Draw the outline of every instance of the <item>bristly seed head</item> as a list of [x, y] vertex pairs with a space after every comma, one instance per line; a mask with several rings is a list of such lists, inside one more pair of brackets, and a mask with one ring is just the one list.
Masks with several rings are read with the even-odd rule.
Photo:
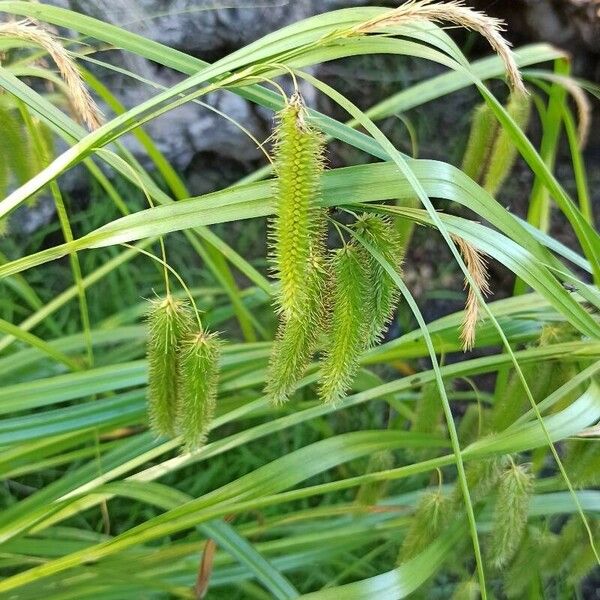
[[157, 433], [163, 435], [173, 435], [175, 430], [175, 422], [178, 398], [179, 361], [178, 352], [182, 340], [191, 330], [193, 322], [191, 312], [187, 303], [168, 295], [166, 298], [151, 301], [147, 316], [148, 332], [148, 345], [147, 349], [148, 363], [148, 403], [151, 428]]
[[306, 282], [312, 256], [324, 245], [323, 240], [326, 230], [323, 226], [324, 212], [319, 206], [320, 180], [323, 168], [323, 139], [321, 134], [310, 126], [306, 118], [306, 110], [299, 95], [295, 94], [277, 117], [275, 156], [276, 184], [276, 217], [271, 221], [270, 236], [271, 256], [275, 273], [281, 284], [277, 300], [278, 308], [285, 318], [301, 315], [307, 298]]
[[516, 465], [512, 463], [502, 476], [499, 484], [493, 523], [492, 540], [492, 556], [494, 564], [499, 568], [503, 568], [513, 557], [519, 547], [527, 522], [530, 498], [533, 490], [534, 477], [527, 465]]
[[360, 250], [353, 242], [336, 251], [333, 262], [334, 286], [326, 352], [322, 367], [320, 386], [320, 396], [324, 402], [336, 403], [342, 399], [351, 385], [358, 368], [360, 355], [366, 349], [371, 321], [370, 316], [365, 308], [369, 305], [370, 292], [369, 287], [369, 276], [362, 259]]
[[181, 342], [179, 352], [180, 366], [178, 384], [178, 397], [176, 421], [177, 433], [181, 435], [186, 450], [193, 450], [203, 443], [213, 418], [216, 407], [218, 376], [218, 362], [220, 351], [220, 342], [217, 334], [201, 331], [189, 333]]
[[461, 0], [446, 2], [436, 2], [432, 0], [409, 0], [397, 8], [358, 26], [355, 31], [362, 34], [384, 30], [391, 27], [397, 27], [417, 21], [440, 22], [448, 22], [475, 31], [484, 37], [503, 62], [507, 73], [507, 77], [512, 89], [521, 93], [526, 93], [522, 78], [509, 44], [502, 34], [504, 27], [504, 22], [465, 6]]
[[[360, 246], [360, 258], [363, 263], [369, 279], [369, 306], [365, 308], [365, 312], [370, 313], [370, 322], [367, 335], [367, 347], [377, 344], [382, 338], [391, 320], [399, 300], [400, 294], [397, 284], [378, 260], [371, 254], [367, 248]], [[402, 274], [403, 243], [401, 238], [390, 219], [384, 216], [366, 213], [359, 217], [354, 226], [358, 234], [362, 236], [367, 243], [373, 247], [398, 275]]]
[[322, 257], [314, 254], [311, 258], [311, 269], [308, 274], [305, 284], [307, 292], [301, 315], [296, 313], [287, 318], [281, 317], [277, 337], [274, 343], [271, 355], [267, 380], [266, 393], [274, 404], [283, 404], [295, 390], [298, 382], [304, 374], [309, 364], [324, 326], [325, 310], [326, 266]]

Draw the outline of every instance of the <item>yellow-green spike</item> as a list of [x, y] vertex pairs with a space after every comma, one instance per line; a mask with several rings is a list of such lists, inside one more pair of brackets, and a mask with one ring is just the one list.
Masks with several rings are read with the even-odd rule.
[[315, 257], [312, 261], [312, 269], [308, 274], [305, 284], [306, 292], [306, 299], [300, 310], [287, 318], [281, 315], [277, 338], [274, 343], [269, 365], [266, 392], [273, 403], [280, 404], [286, 401], [295, 390], [298, 382], [304, 374], [314, 352], [322, 331], [325, 312], [325, 294], [326, 272], [323, 260], [319, 257]]
[[217, 334], [211, 334], [202, 331], [189, 334], [181, 342], [179, 352], [180, 367], [179, 372], [177, 414], [176, 428], [186, 449], [193, 450], [203, 443], [213, 418], [216, 406], [218, 375], [218, 362], [220, 351], [220, 344]]
[[511, 464], [502, 475], [499, 484], [493, 523], [492, 538], [492, 559], [497, 568], [502, 568], [512, 559], [520, 544], [527, 521], [529, 503], [533, 487], [533, 476], [527, 466]]
[[323, 168], [323, 139], [321, 134], [309, 125], [306, 119], [306, 110], [299, 95], [295, 94], [277, 117], [275, 157], [276, 183], [276, 216], [272, 221], [270, 234], [271, 244], [271, 255], [275, 273], [280, 280], [280, 287], [277, 300], [278, 309], [287, 317], [302, 315], [307, 296], [306, 284], [308, 272], [311, 268], [311, 257], [322, 244], [324, 214], [318, 203], [321, 175]]
[[[487, 164], [483, 186], [492, 196], [498, 192], [510, 173], [517, 156], [517, 149], [509, 133], [504, 128], [499, 127]], [[531, 95], [513, 92], [506, 107], [507, 112], [521, 129], [525, 130], [529, 121], [531, 110]]]
[[324, 402], [335, 403], [342, 399], [351, 385], [357, 370], [360, 356], [367, 346], [369, 329], [371, 325], [371, 321], [368, 309], [370, 302], [369, 278], [359, 249], [352, 243], [336, 251], [333, 263], [334, 287], [328, 338], [325, 356], [322, 366], [320, 385], [320, 396]]
[[[361, 247], [361, 258], [364, 262], [369, 279], [369, 288], [370, 306], [368, 310], [370, 317], [370, 322], [367, 334], [367, 346], [372, 346], [379, 342], [387, 330], [400, 296], [397, 285], [389, 274], [377, 259], [365, 247]], [[354, 226], [358, 234], [381, 255], [390, 266], [400, 275], [403, 255], [403, 244], [400, 236], [389, 218], [371, 213], [365, 213], [359, 217]]]
[[174, 435], [178, 396], [179, 362], [178, 353], [181, 340], [189, 333], [193, 321], [188, 305], [168, 294], [166, 298], [152, 301], [147, 315], [148, 333], [148, 345], [147, 349], [148, 365], [148, 404], [150, 423], [152, 428], [156, 433], [164, 435]]
[[495, 136], [498, 126], [495, 116], [490, 106], [484, 102], [474, 109], [469, 136], [462, 164], [462, 171], [477, 182], [481, 183], [490, 152], [493, 145]]

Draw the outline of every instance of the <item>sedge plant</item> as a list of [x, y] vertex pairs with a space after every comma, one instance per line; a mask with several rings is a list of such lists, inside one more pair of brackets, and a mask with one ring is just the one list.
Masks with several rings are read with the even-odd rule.
[[[572, 78], [564, 51], [544, 44], [511, 49], [502, 35], [503, 24], [458, 2], [411, 0], [396, 8], [356, 7], [317, 15], [274, 32], [210, 64], [117, 26], [43, 3], [1, 0], [0, 120], [7, 151], [0, 153], [0, 287], [0, 432], [3, 510], [0, 516], [0, 596], [11, 598], [305, 598], [309, 599], [435, 597], [472, 598], [581, 597], [597, 561], [600, 391], [599, 250], [582, 150], [589, 127], [588, 92], [598, 95], [597, 85]], [[142, 126], [187, 102], [202, 103], [215, 90], [237, 95], [274, 113], [273, 142], [260, 145], [269, 158], [263, 168], [234, 185], [196, 198]], [[380, 123], [467, 87], [478, 92], [461, 169], [447, 161], [406, 156]], [[352, 56], [407, 55], [441, 64], [445, 72], [408, 86], [364, 111], [315, 75], [312, 67]], [[426, 322], [410, 278], [415, 243], [439, 239], [441, 261], [455, 264], [464, 308]], [[62, 243], [42, 232], [20, 240], [12, 212], [51, 193]], [[177, 73], [179, 83], [165, 89], [109, 61], [105, 49], [119, 48]], [[533, 175], [526, 222], [507, 210], [497, 195], [507, 192], [517, 157]], [[103, 72], [115, 69], [153, 91], [148, 100], [126, 109], [103, 83]], [[260, 236], [267, 217], [270, 270], [240, 253], [226, 229], [239, 221], [246, 235]], [[444, 28], [448, 25], [473, 31], [488, 41], [493, 55], [470, 62]], [[61, 175], [82, 163], [95, 201], [82, 208], [62, 188]], [[570, 196], [553, 167], [562, 139], [571, 153], [577, 197]], [[348, 121], [323, 114], [302, 98], [306, 81], [346, 114]], [[341, 166], [327, 160], [332, 140], [368, 155], [368, 160]], [[498, 263], [514, 275], [514, 294], [498, 299], [489, 267]], [[550, 215], [562, 221], [575, 243], [569, 248], [549, 234]], [[141, 142], [148, 159], [140, 162], [122, 141], [130, 133]], [[55, 26], [71, 30], [69, 41], [53, 33]], [[534, 119], [541, 125], [541, 139], [529, 135]], [[283, 92], [279, 77], [291, 79], [292, 93]], [[487, 86], [495, 78], [508, 85]]]

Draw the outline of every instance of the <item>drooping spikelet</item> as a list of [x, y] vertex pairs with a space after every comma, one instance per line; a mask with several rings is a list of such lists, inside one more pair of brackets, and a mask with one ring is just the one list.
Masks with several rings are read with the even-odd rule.
[[600, 441], [596, 437], [576, 439], [566, 443], [566, 455], [564, 461], [564, 466], [573, 485], [578, 488], [583, 488], [587, 487], [596, 488], [600, 486]]
[[385, 30], [385, 28], [410, 24], [418, 21], [441, 22], [449, 22], [476, 32], [483, 36], [499, 56], [505, 67], [508, 81], [512, 89], [525, 94], [523, 82], [509, 44], [502, 36], [504, 25], [503, 21], [490, 17], [483, 13], [468, 7], [461, 0], [441, 2], [434, 0], [410, 0], [402, 3], [399, 7], [388, 12], [384, 12], [372, 19], [355, 27], [355, 31], [366, 33]]
[[277, 304], [281, 312], [286, 317], [303, 315], [307, 292], [306, 287], [307, 275], [311, 268], [311, 257], [318, 252], [324, 233], [324, 212], [318, 205], [321, 175], [323, 168], [323, 139], [321, 134], [310, 126], [306, 119], [306, 110], [299, 95], [294, 93], [284, 109], [279, 113], [276, 131], [275, 165], [276, 175], [276, 216], [273, 220], [270, 234], [272, 247], [271, 252], [274, 270], [281, 283]]
[[399, 563], [409, 560], [425, 549], [436, 537], [451, 518], [450, 505], [450, 499], [438, 491], [425, 493], [419, 503], [412, 518], [411, 524], [401, 546], [398, 558]]
[[168, 295], [166, 298], [152, 301], [147, 317], [148, 329], [148, 406], [151, 426], [156, 433], [166, 435], [173, 435], [175, 427], [176, 408], [178, 399], [179, 361], [178, 356], [179, 346], [182, 340], [191, 330], [192, 320], [189, 308], [186, 303]]
[[41, 46], [50, 56], [56, 64], [67, 88], [68, 97], [77, 116], [81, 121], [86, 123], [91, 130], [97, 129], [102, 121], [102, 114], [90, 94], [83, 80], [72, 54], [48, 31], [30, 21], [22, 21], [18, 22], [9, 22], [0, 24], [0, 36], [12, 37]]
[[[365, 247], [361, 247], [361, 258], [364, 262], [369, 278], [370, 306], [365, 308], [370, 314], [370, 322], [367, 335], [367, 347], [371, 346], [380, 341], [390, 322], [399, 299], [399, 290], [393, 279], [376, 258]], [[360, 216], [354, 226], [357, 232], [370, 245], [400, 274], [403, 251], [402, 241], [390, 220], [382, 216], [368, 213]]]
[[176, 420], [176, 428], [187, 450], [193, 450], [204, 441], [215, 412], [218, 380], [218, 362], [220, 351], [220, 344], [217, 334], [201, 331], [189, 334], [181, 342], [179, 352], [180, 366], [178, 384], [178, 400]]
[[325, 300], [326, 272], [323, 259], [316, 255], [312, 260], [312, 270], [308, 273], [305, 285], [306, 291], [304, 303], [297, 312], [287, 318], [281, 315], [277, 338], [274, 343], [271, 355], [267, 380], [266, 392], [273, 403], [278, 404], [285, 402], [294, 391], [309, 364], [316, 347], [323, 328], [325, 309]]
[[411, 431], [422, 433], [435, 433], [439, 431], [440, 423], [443, 413], [443, 408], [438, 388], [436, 383], [432, 382], [423, 387], [420, 398], [417, 401], [415, 408], [415, 417], [411, 426]]
[[529, 469], [526, 465], [519, 465], [511, 464], [502, 475], [499, 483], [494, 518], [492, 536], [492, 559], [497, 568], [502, 568], [511, 560], [518, 548], [524, 532], [527, 521], [529, 503], [533, 487], [533, 476]]
[[[513, 600], [520, 600], [528, 596], [527, 591], [535, 580], [539, 581], [540, 569], [544, 569], [545, 558], [555, 553], [555, 545], [557, 536], [550, 531], [546, 530], [542, 531], [536, 527], [527, 527], [518, 549], [509, 566], [502, 570], [503, 586], [503, 591], [507, 598]], [[564, 557], [560, 556], [557, 562], [562, 563]], [[560, 570], [560, 566], [554, 570], [556, 574]]]
[[329, 333], [320, 384], [320, 397], [327, 402], [335, 403], [342, 399], [351, 384], [358, 367], [360, 355], [367, 346], [368, 336], [372, 324], [367, 310], [370, 295], [368, 274], [361, 256], [361, 250], [353, 244], [349, 244], [336, 251], [333, 263], [334, 285]]
[[[513, 141], [506, 129], [500, 127], [489, 156], [488, 165], [483, 186], [491, 195], [495, 195], [507, 178], [514, 164], [517, 154], [517, 150]], [[521, 129], [526, 129], [531, 114], [531, 96], [527, 94], [513, 93], [506, 107], [507, 112]]]
[[463, 172], [477, 182], [481, 182], [483, 178], [482, 173], [485, 169], [486, 165], [494, 140], [498, 125], [494, 114], [490, 106], [484, 102], [476, 107], [474, 111], [468, 141], [463, 159], [462, 168]]
[[[483, 296], [489, 295], [490, 291], [489, 282], [489, 277], [485, 255], [478, 250], [461, 237], [455, 236], [451, 237], [457, 245], [464, 260], [466, 268], [467, 268], [475, 285]], [[475, 343], [476, 330], [480, 312], [479, 301], [472, 284], [465, 278], [464, 285], [467, 290], [467, 299], [465, 305], [464, 315], [460, 337], [463, 344], [463, 350], [466, 352], [472, 349]]]

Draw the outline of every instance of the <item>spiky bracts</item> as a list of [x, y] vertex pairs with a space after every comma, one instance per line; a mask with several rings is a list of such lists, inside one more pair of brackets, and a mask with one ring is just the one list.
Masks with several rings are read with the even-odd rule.
[[309, 125], [306, 119], [306, 110], [300, 96], [295, 93], [277, 117], [275, 156], [276, 184], [276, 216], [271, 223], [271, 254], [274, 270], [281, 284], [277, 300], [278, 307], [285, 318], [298, 317], [304, 314], [308, 292], [306, 284], [313, 257], [320, 252], [323, 242], [325, 214], [318, 204], [321, 174], [323, 169], [323, 139], [321, 134]]
[[371, 323], [368, 313], [369, 285], [369, 275], [360, 249], [354, 244], [349, 244], [336, 251], [332, 267], [335, 281], [327, 344], [320, 383], [320, 396], [325, 402], [335, 403], [342, 399], [349, 388], [358, 367], [360, 355], [365, 348]]
[[179, 350], [179, 359], [180, 363], [178, 385], [178, 395], [176, 421], [176, 428], [187, 450], [192, 450], [196, 448], [204, 441], [215, 412], [217, 391], [218, 371], [218, 362], [220, 351], [220, 344], [217, 334], [211, 334], [201, 331], [190, 334], [181, 342]]
[[439, 491], [425, 493], [419, 503], [412, 518], [411, 524], [404, 539], [399, 552], [398, 562], [402, 563], [414, 557], [426, 548], [438, 535], [448, 522], [451, 515], [450, 510], [451, 500]]
[[180, 435], [186, 450], [193, 450], [203, 442], [214, 414], [216, 401], [220, 344], [217, 335], [195, 329], [193, 316], [188, 303], [167, 294], [166, 298], [152, 301], [147, 317], [148, 329], [148, 407], [151, 427], [157, 434], [169, 436]]
[[[295, 93], [278, 116], [276, 131], [275, 163], [276, 173], [276, 216], [272, 221], [270, 235], [272, 263], [280, 284], [276, 300], [280, 322], [270, 361], [266, 392], [274, 403], [283, 403], [292, 394], [309, 364], [327, 320], [328, 339], [320, 384], [320, 395], [325, 401], [336, 402], [344, 396], [354, 377], [362, 351], [379, 341], [392, 316], [399, 295], [395, 283], [380, 263], [362, 246], [354, 242], [337, 251], [332, 261], [326, 260], [327, 213], [318, 205], [320, 181], [323, 166], [323, 142], [321, 134], [310, 127], [306, 119], [306, 111], [299, 95]], [[395, 230], [387, 218], [367, 214], [359, 218], [355, 226], [357, 231], [396, 271], [400, 272], [402, 244]], [[326, 293], [329, 269], [331, 273], [333, 293]]]
[[[367, 334], [367, 348], [379, 342], [387, 329], [392, 317], [400, 296], [398, 288], [391, 276], [382, 265], [364, 246], [361, 250], [361, 256], [368, 274], [369, 284], [369, 303], [370, 321]], [[380, 254], [385, 261], [400, 275], [403, 252], [403, 244], [399, 235], [388, 217], [367, 213], [360, 216], [354, 226], [357, 233]]]
[[[391, 319], [399, 297], [397, 285], [378, 259], [370, 252], [368, 247], [354, 241], [337, 251], [332, 266], [334, 285], [328, 333], [328, 341], [322, 371], [320, 394], [324, 401], [334, 403], [342, 399], [350, 387], [357, 370], [362, 352], [380, 341]], [[387, 218], [372, 214], [362, 214], [353, 226], [359, 237], [399, 274], [401, 269], [402, 241]]]
[[325, 310], [325, 239], [327, 230], [326, 211], [318, 205], [321, 175], [323, 168], [323, 136], [308, 124], [304, 105], [300, 96], [295, 93], [277, 117], [275, 156], [276, 182], [276, 215], [271, 224], [270, 238], [273, 267], [281, 285], [275, 302], [281, 316], [270, 362], [266, 392], [274, 403], [285, 402], [303, 375], [315, 350], [323, 325]]
[[325, 315], [325, 302], [326, 272], [323, 260], [315, 257], [313, 261], [313, 269], [308, 273], [305, 285], [307, 292], [305, 301], [300, 313], [287, 318], [281, 317], [276, 340], [273, 347], [269, 365], [266, 392], [274, 403], [280, 404], [286, 401], [295, 390], [298, 382], [304, 374], [316, 349], [324, 325]]
[[148, 331], [148, 403], [150, 422], [152, 428], [156, 433], [166, 435], [173, 435], [175, 431], [175, 422], [177, 409], [179, 380], [179, 359], [178, 352], [182, 340], [191, 331], [193, 322], [188, 304], [169, 295], [165, 298], [151, 301], [151, 305], [147, 315]]
[[511, 463], [501, 476], [499, 484], [493, 523], [492, 538], [492, 558], [494, 563], [498, 568], [502, 568], [511, 560], [518, 549], [527, 522], [529, 503], [533, 488], [534, 478], [527, 465], [518, 465]]

